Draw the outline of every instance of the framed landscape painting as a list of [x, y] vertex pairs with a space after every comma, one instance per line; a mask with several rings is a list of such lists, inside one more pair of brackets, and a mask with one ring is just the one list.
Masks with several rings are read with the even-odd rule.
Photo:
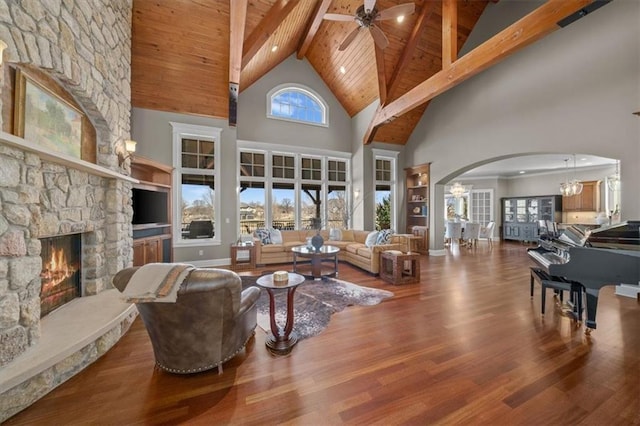
[[81, 158], [83, 114], [67, 102], [34, 81], [21, 71], [16, 73], [16, 115], [15, 120], [17, 134], [27, 140], [37, 144], [46, 149], [71, 156], [77, 158]]

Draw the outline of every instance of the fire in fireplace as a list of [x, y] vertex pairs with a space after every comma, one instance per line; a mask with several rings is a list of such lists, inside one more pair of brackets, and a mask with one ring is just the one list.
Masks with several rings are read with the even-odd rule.
[[81, 257], [80, 253], [81, 239], [81, 234], [68, 235], [46, 238], [41, 240], [42, 248], [41, 252], [42, 262], [40, 299], [41, 303], [41, 318], [66, 303], [81, 295], [81, 282], [80, 271]]

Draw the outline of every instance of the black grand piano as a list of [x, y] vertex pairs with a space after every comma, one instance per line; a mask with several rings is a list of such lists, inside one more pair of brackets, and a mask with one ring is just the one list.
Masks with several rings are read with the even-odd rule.
[[570, 226], [561, 233], [550, 232], [541, 234], [538, 247], [528, 249], [528, 254], [537, 265], [531, 268], [532, 280], [535, 276], [544, 284], [552, 288], [571, 291], [572, 298], [575, 298], [574, 314], [580, 321], [582, 314], [582, 293], [586, 294], [586, 334], [596, 327], [596, 314], [599, 290], [604, 286], [623, 284], [639, 285], [640, 277], [640, 221], [627, 221], [621, 223], [590, 230], [577, 226]]

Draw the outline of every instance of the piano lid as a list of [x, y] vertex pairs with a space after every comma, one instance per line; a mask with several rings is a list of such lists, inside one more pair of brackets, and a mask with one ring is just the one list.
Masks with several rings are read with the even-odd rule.
[[577, 225], [573, 225], [566, 228], [558, 238], [561, 242], [566, 244], [570, 246], [575, 246], [582, 247], [586, 245], [587, 239], [589, 235], [589, 231]]
[[587, 244], [593, 247], [622, 249], [631, 250], [640, 250], [640, 220], [633, 220], [594, 229], [590, 231], [587, 237]]

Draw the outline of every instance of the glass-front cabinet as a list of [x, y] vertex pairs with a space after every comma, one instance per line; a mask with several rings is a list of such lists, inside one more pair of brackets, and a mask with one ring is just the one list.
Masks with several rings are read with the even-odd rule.
[[502, 218], [503, 230], [502, 235], [503, 239], [523, 241], [536, 241], [539, 235], [539, 231], [538, 220], [545, 220], [557, 222], [561, 222], [562, 206], [562, 198], [559, 194], [550, 196], [528, 197], [511, 197], [502, 199]]

